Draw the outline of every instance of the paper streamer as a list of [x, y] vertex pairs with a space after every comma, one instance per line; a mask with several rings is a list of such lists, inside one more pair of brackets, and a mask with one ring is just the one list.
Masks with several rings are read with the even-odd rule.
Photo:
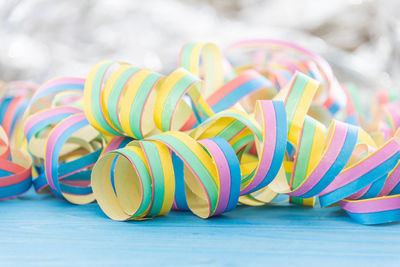
[[1, 84], [0, 101], [0, 186], [0, 200], [9, 199], [20, 195], [24, 193], [31, 187], [32, 183], [31, 169], [32, 165], [32, 159], [23, 149], [24, 146], [22, 128], [22, 115], [27, 106], [28, 98], [37, 88], [36, 84], [18, 81], [14, 82]]
[[91, 168], [98, 159], [105, 144], [104, 138], [90, 126], [82, 110], [81, 102], [85, 79], [68, 77], [51, 80], [40, 87], [33, 95], [29, 102], [25, 115], [24, 133], [26, 137], [28, 150], [33, 158], [34, 166], [33, 186], [38, 193], [50, 191], [58, 198], [67, 200], [76, 204], [84, 204], [95, 201], [90, 183]]
[[[233, 209], [239, 201], [245, 204], [258, 205], [270, 202], [278, 193], [289, 194], [291, 202], [313, 206], [318, 195], [322, 207], [338, 203], [355, 219], [366, 224], [394, 221], [398, 215], [397, 196], [387, 196], [397, 192], [388, 189], [388, 176], [396, 187], [398, 182], [397, 166], [400, 156], [399, 134], [397, 130], [398, 102], [384, 107], [392, 130], [377, 129], [387, 142], [378, 142], [358, 126], [359, 120], [355, 105], [347, 88], [338, 83], [329, 66], [322, 58], [300, 47], [286, 42], [271, 40], [256, 40], [234, 44], [227, 49], [228, 54], [234, 50], [257, 49], [254, 65], [237, 68], [233, 75], [222, 54], [214, 44], [194, 43], [185, 45], [180, 54], [180, 68], [166, 76], [147, 70], [138, 69], [125, 63], [101, 62], [93, 68], [86, 81], [84, 106], [89, 122], [104, 135], [129, 136], [136, 139], [123, 148], [107, 153], [96, 163], [92, 175], [92, 186], [98, 202], [106, 214], [115, 220], [139, 219], [164, 214], [171, 208], [189, 210], [200, 217], [205, 218]], [[381, 209], [357, 209], [352, 207], [378, 206], [379, 198], [385, 198], [391, 213], [384, 217], [376, 215]], [[273, 53], [266, 66], [258, 65], [268, 53]], [[340, 111], [344, 109], [347, 123], [336, 120], [333, 116], [343, 116]], [[272, 100], [253, 100], [263, 96]], [[321, 84], [310, 76], [320, 79]]]
[[10, 148], [7, 135], [2, 127], [0, 127], [0, 200], [3, 200], [15, 197], [24, 193], [30, 188], [32, 183], [31, 172], [32, 161], [28, 154], [22, 151]]
[[[257, 206], [271, 202], [278, 194], [287, 194], [291, 203], [312, 206], [319, 202], [321, 206], [339, 205], [355, 220], [364, 224], [377, 224], [400, 220], [400, 107], [399, 98], [395, 91], [380, 90], [369, 114], [365, 114], [357, 98], [357, 90], [352, 84], [339, 84], [327, 62], [321, 57], [297, 45], [281, 40], [259, 39], [234, 43], [222, 53], [216, 45], [209, 43], [187, 43], [180, 51], [178, 68], [167, 75], [136, 67], [124, 62], [104, 61], [95, 65], [85, 79], [72, 77], [54, 79], [44, 84], [28, 97], [23, 96], [3, 101], [0, 107], [0, 118], [7, 133], [13, 132], [15, 122], [4, 113], [20, 114], [25, 108], [23, 128], [26, 139], [26, 147], [32, 158], [33, 185], [38, 192], [51, 191], [56, 197], [78, 204], [86, 204], [96, 199], [103, 211], [114, 220], [140, 220], [168, 213], [171, 209], [188, 210], [203, 219], [233, 210], [238, 203]], [[6, 133], [2, 133], [2, 150], [7, 161], [9, 148]], [[18, 163], [27, 170], [30, 162]], [[9, 175], [16, 175], [20, 169], [10, 170]]]

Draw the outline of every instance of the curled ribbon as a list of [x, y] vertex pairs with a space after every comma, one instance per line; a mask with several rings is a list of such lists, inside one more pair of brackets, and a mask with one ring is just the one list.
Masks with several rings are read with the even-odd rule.
[[[84, 110], [90, 124], [106, 136], [128, 136], [136, 139], [122, 148], [104, 154], [95, 165], [92, 175], [93, 190], [99, 204], [107, 215], [116, 220], [139, 219], [167, 213], [170, 208], [189, 210], [200, 217], [205, 218], [233, 209], [238, 202], [251, 205], [258, 205], [270, 202], [278, 193], [289, 194], [291, 202], [313, 206], [318, 195], [322, 207], [338, 203], [354, 218], [362, 223], [378, 223], [396, 220], [399, 213], [398, 196], [386, 196], [397, 192], [389, 189], [388, 182], [398, 185], [398, 163], [400, 156], [399, 132], [386, 131], [384, 143], [379, 144], [357, 124], [357, 114], [347, 89], [338, 83], [329, 66], [322, 58], [290, 43], [271, 40], [256, 40], [231, 46], [228, 51], [247, 48], [257, 49], [256, 61], [260, 63], [260, 53], [267, 56], [266, 48], [282, 50], [263, 69], [258, 65], [258, 72], [250, 67], [238, 68], [235, 74], [216, 46], [212, 44], [194, 43], [185, 45], [180, 54], [180, 67], [168, 76], [133, 67], [126, 63], [102, 62], [94, 67], [86, 80], [84, 94]], [[391, 208], [393, 216], [379, 216], [380, 209], [355, 209], [381, 201], [393, 203], [385, 208]], [[346, 110], [348, 118], [353, 117], [352, 125], [331, 118], [342, 109]], [[397, 115], [399, 107], [396, 103], [392, 109], [384, 108], [392, 118]], [[299, 71], [321, 80], [323, 84], [304, 74]], [[272, 100], [253, 100], [261, 96]], [[392, 129], [399, 127], [392, 121]]]
[[1, 85], [0, 100], [0, 188], [0, 200], [12, 198], [20, 195], [24, 193], [31, 187], [32, 183], [31, 169], [32, 165], [32, 159], [23, 149], [24, 146], [22, 130], [22, 116], [27, 104], [28, 98], [37, 87], [35, 84], [23, 82], [12, 82]]
[[102, 136], [90, 126], [82, 110], [81, 102], [85, 80], [78, 78], [59, 78], [50, 81], [39, 88], [33, 95], [29, 102], [25, 115], [24, 133], [26, 137], [28, 150], [33, 158], [34, 165], [33, 169], [34, 173], [33, 186], [37, 192], [45, 192], [50, 190], [58, 198], [67, 200], [76, 204], [84, 204], [92, 202], [94, 198], [90, 184], [90, 176], [92, 167], [99, 157], [105, 144]]
[[3, 128], [0, 125], [0, 200], [12, 198], [22, 194], [26, 192], [30, 187], [32, 183], [31, 173], [31, 169], [32, 161], [28, 154], [20, 150], [14, 149], [9, 146], [8, 138]]
[[[54, 79], [41, 86], [28, 98], [22, 97], [11, 104], [3, 100], [0, 111], [1, 116], [10, 110], [18, 114], [18, 103], [24, 103], [23, 130], [26, 137], [26, 146], [32, 158], [33, 185], [38, 192], [49, 190], [57, 197], [78, 204], [88, 203], [96, 199], [103, 211], [111, 218], [117, 220], [140, 220], [168, 213], [172, 209], [189, 210], [201, 218], [208, 218], [234, 209], [238, 203], [257, 206], [271, 202], [278, 194], [287, 194], [291, 203], [313, 206], [318, 199], [321, 206], [339, 205], [355, 220], [364, 224], [376, 224], [400, 220], [400, 104], [397, 94], [380, 91], [369, 118], [364, 115], [353, 85], [339, 83], [327, 62], [321, 57], [299, 46], [279, 40], [260, 39], [236, 43], [228, 47], [223, 54], [216, 45], [208, 43], [189, 43], [184, 46], [179, 57], [179, 67], [168, 75], [134, 67], [124, 62], [104, 61], [94, 66], [86, 79], [69, 77]], [[7, 134], [1, 133], [2, 159], [9, 160]], [[22, 167], [8, 172], [14, 175], [30, 167], [29, 156], [26, 163], [18, 162]], [[3, 126], [8, 131], [12, 129], [13, 120], [4, 118]], [[247, 57], [247, 63], [233, 67], [230, 62], [238, 62]]]

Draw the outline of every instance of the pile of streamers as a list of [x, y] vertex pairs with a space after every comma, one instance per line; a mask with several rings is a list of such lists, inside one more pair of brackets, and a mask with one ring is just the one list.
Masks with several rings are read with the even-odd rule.
[[209, 43], [188, 43], [181, 49], [178, 68], [167, 76], [122, 62], [106, 61], [94, 66], [86, 78], [66, 77], [54, 79], [41, 86], [25, 83], [3, 84], [0, 99], [0, 123], [4, 126], [0, 133], [1, 159], [0, 199], [10, 198], [25, 192], [32, 185], [38, 193], [50, 192], [59, 198], [77, 204], [86, 204], [96, 200], [106, 215], [115, 220], [140, 220], [168, 213], [171, 209], [188, 210], [203, 219], [232, 210], [239, 204], [256, 206], [268, 204], [279, 194], [289, 195], [289, 202], [313, 207], [318, 199], [321, 206], [339, 205], [355, 220], [366, 225], [400, 221], [400, 99], [397, 91], [379, 90], [369, 113], [364, 112], [353, 85], [339, 83], [327, 62], [321, 57], [294, 44], [277, 40], [262, 39], [239, 42], [231, 45], [222, 53], [216, 45]]

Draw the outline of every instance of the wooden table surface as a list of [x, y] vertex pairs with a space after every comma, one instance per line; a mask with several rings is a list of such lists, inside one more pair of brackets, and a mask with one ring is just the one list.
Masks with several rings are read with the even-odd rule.
[[279, 265], [290, 266], [400, 266], [400, 224], [396, 223], [376, 226], [364, 226], [352, 221], [339, 207], [310, 209], [292, 205], [255, 207], [240, 206], [230, 213], [206, 220], [201, 219], [188, 212], [172, 212], [166, 216], [139, 222], [115, 222], [106, 217], [96, 203], [84, 206], [73, 205], [45, 195], [37, 195], [32, 191], [16, 199], [0, 202], [0, 266], [52, 266], [67, 265], [92, 266], [131, 265], [138, 264], [174, 266], [181, 265], [201, 266], [206, 265], [275, 266]]

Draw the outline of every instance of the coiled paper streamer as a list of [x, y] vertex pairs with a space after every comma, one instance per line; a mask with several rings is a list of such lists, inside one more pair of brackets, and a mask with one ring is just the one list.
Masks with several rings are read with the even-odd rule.
[[22, 115], [27, 106], [28, 98], [33, 92], [37, 88], [36, 84], [18, 81], [6, 83], [0, 85], [0, 161], [0, 200], [12, 198], [20, 195], [24, 193], [31, 187], [32, 183], [31, 171], [32, 161], [31, 157], [24, 151], [24, 147], [22, 127]]
[[[253, 64], [233, 70], [215, 45], [202, 43], [186, 44], [181, 52], [179, 68], [167, 76], [134, 67], [126, 63], [102, 62], [93, 68], [85, 82], [84, 97], [84, 110], [90, 124], [107, 136], [129, 136], [136, 139], [123, 148], [104, 154], [95, 165], [92, 174], [92, 185], [96, 199], [106, 214], [115, 220], [139, 219], [164, 214], [171, 208], [189, 209], [198, 216], [205, 218], [233, 209], [239, 199], [243, 203], [254, 205], [270, 202], [279, 192], [289, 194], [293, 202], [312, 206], [318, 195], [322, 207], [338, 203], [358, 222], [369, 224], [398, 220], [400, 215], [397, 191], [400, 152], [398, 124], [399, 105], [394, 103], [388, 115], [393, 120], [388, 130], [379, 130], [384, 136], [373, 138], [356, 124], [354, 105], [347, 90], [338, 83], [329, 66], [322, 58], [290, 43], [272, 40], [255, 40], [232, 45], [227, 51], [256, 48], [255, 63], [264, 62], [263, 57], [274, 51], [266, 66]], [[352, 125], [331, 118], [336, 115], [353, 117]], [[322, 88], [316, 80], [299, 72], [301, 71], [322, 81]], [[253, 100], [263, 96], [272, 96], [272, 100]], [[344, 109], [348, 114], [339, 114]]]
[[57, 78], [46, 83], [35, 92], [29, 102], [25, 115], [24, 133], [26, 137], [28, 149], [33, 159], [35, 172], [33, 183], [36, 191], [41, 192], [49, 190], [56, 196], [76, 204], [85, 204], [94, 201], [90, 180], [91, 168], [98, 158], [105, 144], [103, 137], [90, 126], [82, 110], [81, 102], [85, 79], [68, 77], [70, 78]]
[[31, 175], [31, 171], [32, 161], [29, 155], [22, 151], [15, 149], [10, 148], [8, 138], [5, 132], [0, 125], [0, 200], [12, 198], [22, 194], [26, 192], [30, 187], [32, 183]]
[[[314, 206], [317, 196], [322, 207], [337, 203], [354, 219], [363, 224], [375, 224], [400, 220], [400, 132], [400, 108], [398, 96], [381, 90], [369, 117], [365, 116], [351, 84], [341, 85], [324, 59], [294, 44], [276, 40], [252, 40], [233, 44], [223, 53], [212, 43], [192, 43], [184, 45], [179, 58], [179, 68], [168, 75], [134, 67], [127, 63], [108, 61], [95, 65], [86, 79], [70, 77], [54, 79], [41, 86], [34, 94], [25, 97], [24, 130], [27, 149], [31, 155], [33, 164], [33, 185], [38, 192], [49, 190], [57, 197], [78, 204], [84, 204], [96, 200], [107, 215], [114, 220], [144, 219], [168, 213], [171, 208], [190, 211], [203, 219], [234, 209], [239, 202], [248, 205], [263, 205], [270, 202], [280, 193], [289, 195], [292, 203]], [[9, 151], [6, 135], [2, 134], [2, 151]], [[3, 102], [0, 114], [17, 108], [7, 108]], [[7, 118], [4, 129], [9, 130], [13, 120]], [[29, 160], [25, 163], [19, 162], [22, 168], [29, 169]], [[246, 62], [246, 64], [231, 64], [228, 59], [232, 62]], [[16, 138], [20, 144], [24, 144], [23, 138]], [[20, 169], [9, 172], [15, 175]]]

